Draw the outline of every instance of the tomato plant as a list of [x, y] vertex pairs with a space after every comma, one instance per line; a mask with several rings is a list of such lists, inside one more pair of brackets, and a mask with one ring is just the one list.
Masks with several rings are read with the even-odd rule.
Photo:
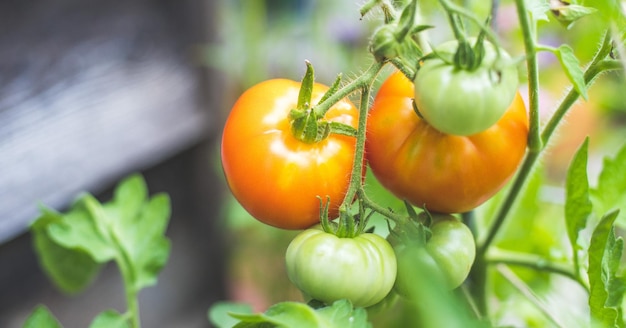
[[390, 245], [385, 239], [378, 235], [370, 233], [364, 233], [352, 238], [340, 238], [333, 234], [317, 229], [308, 229], [296, 236], [287, 249], [286, 254], [287, 271], [289, 278], [306, 296], [329, 304], [340, 299], [348, 299], [356, 307], [367, 307], [376, 304], [385, 298], [393, 287], [396, 276], [396, 258]]
[[471, 136], [458, 136], [445, 134], [437, 130], [420, 118], [415, 112], [411, 103], [413, 88], [412, 82], [401, 73], [397, 72], [388, 78], [380, 88], [372, 106], [368, 121], [366, 151], [369, 164], [374, 174], [381, 183], [398, 197], [406, 200], [417, 206], [425, 208], [432, 212], [459, 213], [471, 210], [487, 200], [503, 187], [516, 170], [526, 150], [528, 131], [528, 120], [525, 106], [518, 93], [506, 113], [496, 124], [485, 131]]
[[[222, 138], [221, 155], [225, 176], [233, 195], [252, 216], [267, 224], [284, 229], [301, 229], [309, 227], [319, 222], [319, 197], [330, 197], [330, 217], [336, 217], [338, 204], [342, 201], [347, 190], [355, 151], [355, 141], [353, 137], [333, 134], [319, 142], [307, 143], [295, 138], [291, 129], [290, 112], [297, 107], [300, 83], [284, 79], [274, 79], [257, 84], [242, 94], [232, 108], [225, 125]], [[356, 127], [358, 119], [357, 109], [347, 100], [342, 100], [333, 105], [327, 112], [324, 119], [331, 122], [338, 122]], [[315, 83], [312, 92], [312, 102], [317, 103], [329, 87]]]
[[466, 69], [458, 67], [441, 57], [452, 57], [459, 45], [458, 41], [454, 40], [442, 44], [435, 50], [438, 56], [425, 60], [417, 73], [414, 82], [415, 96], [415, 102], [419, 112], [430, 125], [443, 133], [455, 135], [472, 135], [483, 131], [495, 124], [504, 114], [516, 95], [518, 83], [517, 69], [506, 51], [497, 48], [490, 42], [484, 41], [484, 57], [476, 68]]
[[440, 278], [449, 289], [457, 288], [467, 277], [475, 258], [475, 244], [473, 235], [467, 226], [458, 219], [451, 215], [441, 214], [435, 214], [432, 219], [426, 239], [421, 241], [414, 224], [410, 223], [402, 225], [398, 225], [388, 238], [392, 244], [398, 260], [398, 274], [396, 279], [395, 288], [400, 295], [409, 295], [412, 282], [416, 279], [424, 279], [419, 276], [420, 272], [411, 271], [411, 266], [426, 267], [422, 272], [429, 272], [438, 277], [427, 277], [431, 278]]

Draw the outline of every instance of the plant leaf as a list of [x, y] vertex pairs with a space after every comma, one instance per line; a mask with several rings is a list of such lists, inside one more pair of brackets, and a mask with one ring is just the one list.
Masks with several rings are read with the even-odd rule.
[[249, 314], [253, 314], [252, 308], [250, 305], [242, 303], [228, 302], [224, 301], [215, 303], [211, 306], [207, 314], [210, 322], [217, 328], [228, 328], [232, 327], [240, 321], [229, 315], [229, 313]]
[[[284, 302], [278, 303], [272, 306], [264, 313], [250, 313], [250, 307], [245, 305], [226, 302], [222, 303], [218, 303], [210, 309], [209, 314], [211, 321], [219, 327], [231, 327], [232, 323], [224, 318], [224, 314], [227, 313], [233, 318], [239, 320], [234, 327], [238, 328], [263, 327], [334, 328], [371, 328], [371, 324], [367, 320], [367, 311], [362, 308], [353, 308], [352, 304], [347, 300], [340, 300], [335, 302], [330, 306], [323, 307], [316, 309], [306, 304], [297, 302]], [[230, 310], [236, 310], [240, 307], [243, 313], [234, 313]]]
[[[58, 244], [71, 249], [79, 249], [88, 253], [97, 263], [104, 263], [115, 258], [116, 254], [116, 249], [112, 246], [112, 242], [108, 233], [106, 218], [101, 214], [102, 210], [100, 203], [91, 195], [85, 194], [79, 200], [63, 217], [63, 221], [51, 223], [48, 229], [49, 236]], [[98, 215], [93, 215], [95, 211]]]
[[624, 282], [616, 276], [622, 254], [623, 242], [622, 238], [616, 238], [613, 224], [618, 215], [618, 211], [613, 211], [604, 216], [593, 231], [589, 248], [589, 263], [588, 274], [590, 285], [589, 304], [592, 321], [596, 324], [600, 324], [603, 327], [618, 327], [623, 326], [623, 321], [621, 307], [621, 303], [624, 292]]
[[68, 293], [75, 293], [81, 290], [91, 283], [93, 279], [99, 271], [101, 266], [93, 260], [87, 252], [79, 249], [66, 248], [58, 244], [49, 237], [47, 230], [50, 224], [64, 220], [62, 214], [56, 212], [51, 209], [42, 206], [40, 216], [31, 226], [31, 232], [33, 235], [33, 245], [40, 264], [43, 270], [53, 283], [62, 291]]
[[354, 308], [349, 300], [338, 300], [330, 306], [321, 308], [315, 311], [329, 323], [330, 327], [341, 327], [352, 328], [371, 327], [371, 325], [367, 319], [367, 311], [363, 308]]
[[135, 212], [126, 208], [126, 204], [117, 202], [106, 205], [107, 214], [117, 218], [113, 227], [114, 233], [125, 254], [130, 258], [135, 278], [135, 288], [140, 289], [155, 284], [158, 274], [166, 263], [169, 255], [170, 245], [168, 239], [164, 236], [170, 215], [170, 201], [168, 196], [164, 194], [157, 194], [147, 201], [143, 200], [141, 208]]
[[581, 69], [580, 64], [578, 59], [575, 55], [571, 47], [565, 44], [563, 44], [556, 49], [555, 54], [559, 60], [564, 71], [570, 81], [573, 85], [574, 89], [586, 100], [588, 99], [587, 86], [585, 82], [583, 70]]
[[126, 328], [130, 327], [126, 318], [125, 318], [115, 310], [106, 310], [98, 315], [92, 322], [88, 328]]
[[541, 20], [544, 21], [549, 21], [548, 13], [550, 9], [549, 4], [547, 0], [524, 0], [527, 10], [530, 15], [532, 20], [536, 22]]
[[25, 328], [62, 328], [62, 326], [54, 316], [50, 312], [44, 305], [38, 305], [31, 313], [27, 319], [22, 327]]
[[147, 199], [147, 188], [141, 175], [133, 175], [120, 182], [115, 191], [113, 200], [103, 205], [91, 195], [86, 194], [57, 222], [51, 222], [48, 229], [48, 234], [53, 241], [66, 248], [82, 250], [87, 253], [99, 264], [115, 259], [121, 267], [127, 268], [132, 288], [137, 290], [156, 283], [157, 276], [167, 261], [170, 249], [169, 240], [164, 236], [170, 216], [170, 198], [164, 194], [158, 194], [151, 198]]
[[[598, 178], [597, 186], [591, 190], [592, 201], [597, 213], [606, 213], [621, 206], [626, 203], [626, 175], [623, 173], [626, 172], [626, 145], [625, 143], [613, 158], [606, 157], [603, 162], [602, 170]], [[617, 222], [617, 226], [626, 227], [626, 220], [623, 218], [626, 213], [620, 213]]]
[[[319, 327], [324, 327], [314, 309], [303, 303], [293, 302], [282, 302], [271, 306], [265, 313], [259, 314], [251, 314], [247, 315], [231, 314], [234, 317], [240, 320], [244, 323], [270, 323], [277, 326], [288, 327], [314, 328]], [[239, 324], [234, 327], [240, 327]]]
[[588, 218], [592, 212], [592, 204], [589, 195], [589, 185], [587, 173], [587, 163], [588, 139], [586, 139], [581, 146], [575, 155], [569, 167], [567, 175], [566, 186], [565, 215], [566, 227], [570, 243], [572, 248], [575, 266], [574, 270], [579, 270], [578, 263], [578, 251], [583, 248], [578, 242], [579, 232], [586, 227]]

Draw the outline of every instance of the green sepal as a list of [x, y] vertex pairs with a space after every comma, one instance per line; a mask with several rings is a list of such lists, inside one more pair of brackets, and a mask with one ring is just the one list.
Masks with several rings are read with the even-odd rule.
[[413, 207], [408, 201], [405, 200], [403, 201], [408, 214], [410, 218], [417, 221], [419, 220], [418, 215], [414, 208]]
[[411, 35], [414, 35], [423, 31], [434, 28], [436, 26], [432, 25], [415, 25], [410, 32]]
[[[473, 64], [471, 68], [472, 70], [478, 68], [481, 64], [485, 56], [485, 48], [484, 44], [486, 35], [486, 29], [481, 29], [481, 30], [476, 40], [473, 50], [475, 59]], [[491, 21], [491, 17], [488, 17], [485, 22], [485, 26], [489, 26], [489, 22]], [[499, 52], [498, 48], [496, 46], [496, 50]]]
[[401, 42], [405, 39], [407, 35], [409, 35], [415, 25], [415, 21], [417, 13], [417, 0], [412, 0], [403, 10], [399, 19], [398, 24], [399, 29], [396, 31], [395, 36], [398, 41]]
[[343, 123], [337, 122], [328, 122], [327, 125], [329, 128], [329, 133], [337, 134], [352, 137], [356, 137], [357, 135], [357, 129], [349, 125]]
[[304, 76], [301, 82], [301, 85], [298, 97], [297, 109], [303, 110], [310, 108], [313, 88], [314, 82], [314, 70], [312, 64], [307, 60], [305, 61], [306, 67], [306, 71]]
[[341, 82], [342, 78], [342, 74], [340, 72], [337, 76], [337, 77], [331, 86], [325, 93], [319, 101], [318, 103], [321, 103], [328, 99], [330, 96], [337, 92], [337, 91], [340, 87]]
[[468, 70], [472, 70], [476, 64], [476, 55], [472, 47], [467, 40], [459, 40], [459, 44], [456, 52], [454, 55], [454, 66], [458, 68]]

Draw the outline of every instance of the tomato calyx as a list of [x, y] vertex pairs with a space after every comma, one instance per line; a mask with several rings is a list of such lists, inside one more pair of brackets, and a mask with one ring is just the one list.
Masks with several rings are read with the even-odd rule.
[[[349, 125], [337, 122], [328, 122], [323, 120], [325, 113], [318, 113], [311, 104], [314, 81], [314, 70], [312, 65], [309, 61], [305, 61], [307, 68], [306, 72], [302, 80], [298, 97], [297, 108], [290, 111], [289, 116], [291, 127], [291, 132], [295, 138], [305, 143], [316, 143], [325, 139], [332, 133], [350, 136], [356, 136], [356, 129]], [[327, 99], [331, 95], [336, 92], [339, 87], [341, 79], [341, 75], [339, 75], [329, 90], [324, 95], [320, 101], [320, 103]]]
[[430, 229], [433, 219], [431, 215], [427, 210], [417, 214], [414, 208], [409, 203], [404, 201], [410, 219], [397, 223], [395, 229], [389, 229], [389, 234], [388, 239], [392, 245], [402, 245], [414, 247], [425, 247], [432, 236], [432, 232]]
[[399, 69], [409, 75], [414, 75], [414, 71], [418, 64], [418, 59], [423, 56], [424, 51], [417, 41], [419, 38], [418, 34], [423, 31], [435, 27], [418, 23], [418, 9], [417, 0], [412, 0], [402, 10], [399, 17], [395, 14], [394, 8], [384, 1], [373, 1], [369, 3], [362, 9], [362, 13], [369, 11], [375, 4], [379, 5], [385, 15], [385, 24], [379, 27], [372, 35], [369, 46], [370, 51], [378, 62], [383, 62], [390, 61]]
[[320, 197], [318, 197], [320, 204], [320, 223], [322, 230], [328, 233], [333, 234], [340, 238], [355, 238], [361, 234], [366, 233], [365, 229], [367, 225], [369, 218], [373, 213], [373, 212], [366, 214], [365, 208], [362, 202], [359, 202], [359, 213], [355, 214], [350, 214], [348, 210], [341, 208], [339, 210], [339, 218], [335, 221], [331, 221], [328, 216], [330, 200], [328, 196], [324, 203]]

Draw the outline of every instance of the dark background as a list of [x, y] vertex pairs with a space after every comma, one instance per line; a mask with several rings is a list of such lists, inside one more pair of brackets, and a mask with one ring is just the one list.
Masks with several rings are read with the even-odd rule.
[[115, 265], [107, 265], [93, 285], [79, 295], [67, 296], [54, 289], [41, 270], [32, 249], [27, 226], [37, 215], [37, 204], [41, 203], [60, 211], [66, 210], [80, 191], [89, 191], [105, 202], [110, 198], [111, 190], [120, 179], [134, 172], [143, 173], [151, 193], [167, 192], [172, 198], [172, 216], [167, 234], [173, 245], [170, 260], [159, 277], [158, 286], [147, 288], [140, 295], [141, 316], [144, 327], [209, 327], [205, 312], [214, 301], [225, 298], [223, 264], [226, 258], [223, 236], [216, 229], [224, 186], [218, 174], [216, 144], [222, 119], [219, 109], [222, 81], [219, 73], [195, 63], [193, 47], [215, 39], [214, 1], [190, 0], [36, 0], [32, 1], [11, 0], [0, 2], [0, 327], [20, 327], [36, 304], [45, 304], [65, 327], [86, 327], [95, 315], [106, 308], [125, 309], [124, 291]]

